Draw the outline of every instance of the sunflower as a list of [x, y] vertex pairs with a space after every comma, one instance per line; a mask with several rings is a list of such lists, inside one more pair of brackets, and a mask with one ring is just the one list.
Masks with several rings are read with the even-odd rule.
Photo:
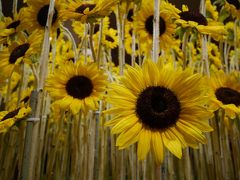
[[107, 48], [113, 49], [117, 47], [118, 45], [118, 41], [117, 30], [116, 30], [112, 28], [111, 28], [107, 30], [103, 33], [102, 44]]
[[10, 100], [7, 103], [6, 101], [6, 106], [5, 106], [8, 111], [15, 111], [13, 110], [17, 109], [18, 104], [20, 105], [18, 106], [24, 107], [22, 106], [27, 106], [29, 102], [30, 98], [30, 94], [31, 94], [33, 88], [27, 88], [23, 90], [22, 91], [20, 95], [19, 96], [19, 91], [14, 91], [12, 92]]
[[57, 48], [50, 53], [49, 63], [50, 73], [54, 68], [58, 68], [61, 65], [63, 65], [68, 62], [70, 61], [74, 62], [75, 58], [74, 59], [74, 54], [72, 42], [70, 40], [66, 39], [63, 33], [61, 33], [58, 38], [57, 40], [56, 47], [54, 48]]
[[237, 40], [236, 41], [236, 45], [239, 46], [240, 44], [240, 32], [238, 29], [235, 35], [234, 28], [234, 22], [228, 22], [227, 24], [226, 22], [225, 28], [227, 32], [227, 34], [220, 40], [227, 40], [227, 41], [230, 45], [234, 46], [235, 40], [235, 36]]
[[[27, 1], [28, 7], [22, 9], [21, 13], [23, 18], [22, 21], [22, 26], [29, 32], [33, 32], [34, 30], [38, 30], [38, 31], [41, 35], [45, 29], [45, 28], [47, 21], [49, 5], [49, 0], [29, 0]], [[54, 13], [52, 19], [52, 21], [51, 32], [56, 33], [61, 21], [59, 16], [59, 12], [61, 9], [61, 0], [57, 0], [59, 1], [55, 1], [54, 8]]]
[[[140, 40], [139, 44], [144, 46], [142, 49], [149, 53], [150, 48], [148, 47], [152, 47], [153, 37], [153, 19], [154, 15], [153, 10], [154, 10], [153, 1], [149, 2], [145, 0], [142, 4], [140, 11], [134, 16], [134, 19], [136, 34], [139, 35]], [[160, 6], [160, 18], [159, 22], [160, 30], [160, 42], [164, 42], [165, 43], [160, 43], [160, 47], [164, 49], [170, 48], [173, 43], [174, 45], [174, 40], [173, 35], [175, 31], [175, 27], [174, 20], [178, 18], [178, 14], [176, 13], [180, 12], [172, 5], [168, 3], [163, 1]]]
[[[130, 55], [132, 54], [132, 43], [133, 39], [132, 37], [133, 33], [132, 35], [133, 31], [133, 26], [132, 28], [133, 24], [131, 22], [127, 22], [129, 23], [126, 23], [125, 28], [125, 39], [124, 43], [125, 43], [126, 52]], [[135, 56], [139, 55], [141, 54], [141, 50], [139, 44], [137, 40], [137, 38], [135, 38]]]
[[234, 119], [238, 113], [239, 115], [240, 113], [240, 107], [239, 109], [240, 103], [240, 88], [239, 73], [235, 72], [233, 72], [230, 74], [226, 74], [221, 70], [219, 71], [214, 72], [209, 80], [209, 84], [211, 88], [209, 92], [209, 97], [211, 100], [210, 109], [214, 111], [215, 111], [221, 108], [225, 110], [225, 115], [231, 119]]
[[19, 63], [23, 62], [27, 63], [31, 63], [30, 57], [34, 55], [35, 54], [39, 53], [41, 42], [41, 38], [35, 33], [31, 34], [28, 38], [22, 33], [20, 33], [17, 40], [10, 43], [9, 47], [5, 47], [0, 54], [0, 60], [1, 58], [0, 65], [1, 73], [4, 75], [9, 77], [12, 73], [14, 69], [18, 67]]
[[202, 132], [207, 132], [213, 130], [208, 124], [208, 119], [211, 114], [203, 107], [205, 100], [203, 97], [205, 87], [201, 76], [197, 74], [192, 74], [189, 69], [184, 71], [172, 69], [172, 65], [166, 65], [162, 68], [157, 67], [157, 65], [151, 61], [148, 60], [144, 62], [142, 70], [137, 64], [134, 68], [128, 65], [128, 70], [120, 80], [119, 84], [115, 83], [110, 86], [108, 101], [114, 106], [110, 109], [104, 112], [107, 113], [116, 114], [114, 118], [106, 123], [107, 126], [113, 126], [111, 131], [113, 134], [120, 133], [115, 144], [121, 149], [126, 148], [133, 143], [138, 142], [138, 159], [143, 160], [151, 148], [155, 156], [155, 159], [158, 164], [163, 161], [164, 146], [178, 158], [182, 158], [182, 148], [189, 146], [196, 148], [199, 142], [206, 143], [206, 139]]
[[219, 13], [218, 15], [217, 7], [211, 3], [211, 0], [206, 0], [206, 16], [209, 18], [213, 19], [214, 21], [218, 21]]
[[[1, 81], [0, 88], [0, 92], [3, 96], [7, 96], [6, 95], [8, 91], [9, 88], [12, 93], [13, 92], [18, 88], [18, 87], [20, 83], [21, 76], [17, 72], [13, 72], [11, 76], [11, 79], [5, 79], [7, 78], [2, 75], [0, 77], [1, 77], [0, 81]], [[11, 80], [10, 87], [9, 86], [9, 80], [10, 82]]]
[[240, 4], [239, 0], [225, 0], [225, 4], [224, 7], [230, 12], [233, 17], [237, 17], [239, 20], [240, 16]]
[[8, 37], [13, 35], [17, 33], [18, 32], [20, 32], [21, 28], [20, 28], [21, 26], [20, 25], [21, 21], [19, 15], [20, 14], [16, 14], [15, 13], [14, 18], [8, 17], [4, 17], [0, 23], [0, 43], [5, 43]]
[[[73, 21], [72, 24], [73, 29], [76, 34], [77, 34], [80, 39], [83, 39], [84, 36], [85, 24], [84, 24], [79, 21]], [[94, 26], [93, 39], [98, 41], [98, 35], [97, 35], [100, 29], [100, 21], [98, 21], [94, 23]], [[109, 22], [109, 17], [104, 17], [103, 20], [102, 29], [103, 27], [103, 34], [106, 34], [106, 32], [109, 28], [110, 20]]]
[[209, 43], [207, 44], [208, 56], [209, 60], [211, 64], [215, 66], [215, 67], [219, 69], [219, 67], [220, 69], [222, 65], [221, 60], [221, 56], [220, 51], [217, 45], [213, 43]]
[[191, 11], [185, 6], [184, 5], [183, 10], [180, 14], [179, 12], [180, 18], [181, 19], [176, 20], [176, 23], [182, 27], [187, 29], [196, 30], [200, 33], [202, 34], [206, 34], [214, 36], [222, 36], [226, 34], [226, 32], [224, 26], [220, 23], [210, 19], [207, 19], [204, 15], [199, 12]]
[[66, 7], [61, 11], [60, 12], [60, 16], [65, 20], [73, 19], [81, 21], [82, 23], [91, 22], [96, 22], [97, 18], [102, 18], [109, 15], [112, 11], [113, 7], [118, 3], [118, 0], [106, 0], [86, 1], [81, 1], [71, 0], [67, 2], [66, 1], [63, 5]]
[[9, 112], [10, 111], [4, 111], [0, 112], [0, 133], [4, 133], [8, 131], [8, 129], [14, 125], [17, 121], [22, 119], [26, 117], [31, 111], [31, 108], [29, 107], [21, 107]]
[[55, 71], [54, 74], [50, 75], [46, 81], [46, 89], [50, 94], [56, 100], [55, 103], [59, 105], [63, 109], [70, 108], [72, 113], [75, 114], [82, 110], [86, 113], [89, 109], [94, 110], [98, 107], [97, 101], [102, 98], [103, 93], [105, 89], [106, 83], [106, 77], [102, 71], [98, 69], [96, 63], [89, 63], [85, 65], [79, 60], [76, 65], [71, 62], [67, 63]]

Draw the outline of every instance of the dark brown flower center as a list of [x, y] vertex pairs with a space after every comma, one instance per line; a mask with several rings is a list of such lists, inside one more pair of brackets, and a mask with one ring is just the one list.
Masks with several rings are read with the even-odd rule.
[[152, 130], [159, 130], [167, 128], [173, 125], [177, 122], [181, 110], [180, 103], [177, 98], [175, 94], [170, 90], [164, 87], [156, 86], [150, 86], [152, 87], [147, 87], [139, 96], [137, 100], [136, 107], [136, 113], [140, 120], [144, 125], [146, 127]]
[[100, 25], [99, 24], [95, 24], [94, 27], [94, 34], [95, 34], [99, 31], [100, 27]]
[[133, 9], [130, 9], [128, 12], [127, 16], [127, 20], [131, 22], [133, 22]]
[[26, 51], [29, 49], [30, 45], [29, 43], [26, 43], [18, 46], [14, 49], [13, 50], [10, 55], [9, 59], [9, 63], [12, 64], [14, 64], [17, 60], [19, 58], [25, 55]]
[[27, 96], [25, 97], [20, 101], [26, 103], [29, 101], [30, 97], [31, 96]]
[[185, 20], [186, 21], [192, 21], [196, 22], [200, 25], [204, 25], [207, 26], [208, 24], [207, 20], [202, 14], [198, 12], [185, 11], [183, 12], [182, 12], [179, 14], [181, 19]]
[[69, 61], [75, 62], [74, 57], [71, 57], [66, 60]]
[[[153, 17], [154, 19], [153, 15], [151, 16], [150, 16], [146, 19], [145, 24], [145, 28], [149, 34], [153, 35]], [[159, 24], [160, 28], [160, 36], [165, 33], [166, 29], [166, 23], [162, 17], [160, 16]]]
[[[39, 11], [37, 15], [37, 20], [40, 25], [44, 27], [46, 26], [48, 16], [49, 6], [50, 5], [46, 5], [42, 7]], [[52, 24], [54, 24], [56, 21], [58, 16], [58, 12], [56, 8], [54, 8], [54, 12], [52, 20]]]
[[75, 76], [70, 79], [69, 80], [66, 85], [66, 90], [69, 95], [75, 98], [82, 99], [86, 98], [86, 97], [90, 96], [93, 90], [93, 86], [92, 81], [88, 78], [84, 76]]
[[79, 13], [84, 14], [84, 10], [88, 8], [89, 8], [89, 12], [90, 11], [96, 7], [96, 4], [82, 4], [82, 5], [77, 8], [76, 8], [75, 12]]
[[17, 115], [20, 109], [20, 108], [17, 109], [8, 113], [3, 117], [1, 121], [8, 120], [6, 119], [12, 118]]
[[218, 88], [215, 92], [215, 94], [218, 100], [222, 102], [224, 104], [233, 104], [237, 106], [239, 106], [240, 104], [240, 93], [237, 91], [230, 88], [225, 87], [222, 87]]
[[9, 24], [6, 28], [9, 29], [14, 28], [15, 29], [19, 26], [20, 22], [20, 20], [16, 20], [18, 21], [15, 21]]
[[235, 9], [240, 9], [240, 4], [239, 0], [226, 0], [228, 3], [233, 5], [237, 8]]
[[106, 34], [106, 38], [105, 38], [107, 41], [114, 42], [114, 40], [111, 36], [107, 35]]

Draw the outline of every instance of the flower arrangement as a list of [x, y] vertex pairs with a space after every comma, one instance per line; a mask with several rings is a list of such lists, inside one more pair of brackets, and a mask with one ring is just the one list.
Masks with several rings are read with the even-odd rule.
[[134, 179], [192, 179], [197, 177], [201, 179], [239, 179], [240, 155], [240, 125], [239, 121], [240, 109], [240, 96], [239, 39], [240, 25], [239, 20], [240, 4], [238, 0], [202, 0], [198, 12], [183, 4], [180, 9], [167, 0], [140, 1], [108, 0], [91, 1], [79, 0], [24, 0], [25, 7], [18, 7], [18, 0], [13, 2], [13, 17], [6, 17], [0, 12], [0, 179]]

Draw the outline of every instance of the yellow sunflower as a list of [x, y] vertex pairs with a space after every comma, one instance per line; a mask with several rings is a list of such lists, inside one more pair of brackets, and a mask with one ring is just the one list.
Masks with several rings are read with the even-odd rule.
[[21, 107], [9, 112], [10, 111], [4, 111], [0, 112], [0, 133], [4, 133], [8, 131], [8, 129], [14, 125], [17, 121], [22, 119], [26, 117], [31, 111], [31, 108], [29, 107]]
[[[125, 28], [125, 42], [124, 40], [126, 52], [130, 55], [132, 54], [132, 45], [133, 37], [132, 39], [133, 31], [133, 26], [132, 28], [133, 24], [131, 22], [127, 22], [129, 23], [126, 23]], [[135, 56], [137, 56], [141, 54], [141, 51], [137, 38], [135, 38]]]
[[234, 28], [234, 22], [228, 22], [227, 24], [226, 22], [225, 28], [227, 32], [227, 34], [221, 39], [219, 40], [227, 40], [227, 41], [229, 44], [234, 46], [235, 40], [234, 38], [236, 37], [237, 38], [236, 43], [237, 47], [238, 46], [240, 45], [240, 32], [238, 29], [235, 35]]
[[[140, 11], [134, 16], [134, 19], [136, 34], [139, 35], [140, 40], [139, 44], [144, 47], [142, 49], [149, 53], [151, 49], [153, 40], [153, 20], [154, 14], [153, 12], [154, 8], [153, 1], [149, 2], [145, 0], [142, 4]], [[170, 48], [172, 43], [173, 44], [174, 44], [174, 40], [173, 35], [175, 31], [175, 27], [174, 20], [178, 18], [178, 14], [179, 10], [169, 3], [162, 1], [160, 7], [160, 18], [159, 22], [160, 30], [160, 42], [164, 43], [160, 43], [160, 47], [164, 49]]]
[[[77, 34], [80, 39], [82, 39], [84, 36], [85, 26], [86, 25], [79, 21], [73, 21], [72, 24], [73, 29], [76, 34]], [[100, 21], [98, 21], [94, 23], [94, 28], [93, 37], [94, 41], [98, 41], [98, 34], [100, 33], [98, 33], [100, 29]], [[103, 34], [106, 34], [106, 32], [109, 28], [110, 20], [109, 22], [109, 17], [104, 17], [103, 20], [102, 29], [103, 27]]]
[[73, 46], [71, 41], [67, 39], [66, 38], [62, 32], [58, 37], [56, 45], [56, 49], [50, 53], [49, 64], [50, 73], [54, 68], [58, 68], [60, 65], [64, 65], [64, 64], [69, 62], [70, 61], [74, 62], [74, 55]]
[[35, 33], [31, 34], [28, 38], [22, 33], [20, 33], [17, 40], [12, 42], [9, 46], [10, 47], [6, 47], [1, 51], [0, 56], [1, 62], [0, 60], [0, 65], [1, 73], [6, 76], [10, 76], [14, 69], [14, 68], [19, 66], [18, 65], [22, 62], [29, 63], [31, 63], [30, 57], [34, 55], [35, 54], [39, 53], [41, 42], [41, 38]]
[[90, 22], [94, 22], [98, 19], [96, 18], [102, 18], [109, 15], [114, 7], [118, 2], [118, 0], [104, 0], [88, 1], [84, 1], [68, 0], [70, 1], [66, 2], [63, 4], [65, 8], [61, 11], [60, 10], [60, 15], [64, 20], [75, 19], [80, 21], [83, 23]]
[[[1, 76], [0, 81], [1, 83], [0, 88], [0, 92], [3, 96], [7, 96], [6, 95], [8, 91], [8, 88], [11, 88], [10, 89], [12, 93], [19, 85], [20, 80], [21, 78], [20, 74], [16, 73], [18, 72], [13, 72], [11, 76], [11, 79], [5, 79], [7, 78], [3, 76], [5, 75], [1, 75], [0, 78]], [[11, 81], [10, 86], [10, 87], [7, 86], [9, 86], [9, 82], [7, 81]]]
[[106, 77], [102, 71], [98, 69], [96, 63], [89, 63], [85, 65], [79, 60], [76, 65], [70, 62], [61, 67], [57, 70], [51, 75], [50, 75], [46, 81], [46, 89], [55, 100], [55, 103], [59, 105], [62, 109], [66, 109], [70, 108], [72, 113], [75, 114], [82, 110], [86, 112], [90, 109], [95, 111], [98, 106], [98, 100], [102, 98], [103, 92], [104, 92], [107, 81]]
[[240, 114], [240, 107], [239, 109], [240, 103], [240, 84], [239, 77], [240, 77], [239, 73], [235, 72], [234, 72], [230, 74], [226, 74], [221, 70], [219, 71], [214, 72], [209, 80], [210, 89], [209, 93], [209, 97], [211, 100], [210, 109], [214, 111], [215, 111], [221, 108], [225, 110], [225, 112], [226, 116], [232, 119], [236, 117], [237, 114]]
[[231, 13], [232, 17], [237, 17], [239, 20], [240, 16], [240, 4], [239, 0], [226, 0], [225, 3], [224, 7]]
[[191, 11], [185, 6], [184, 5], [183, 10], [180, 14], [179, 12], [180, 17], [181, 18], [176, 20], [176, 24], [180, 25], [181, 27], [186, 28], [193, 30], [198, 30], [196, 31], [202, 34], [206, 34], [214, 36], [222, 36], [226, 34], [226, 32], [224, 26], [220, 23], [216, 21], [209, 19], [207, 19], [204, 15], [199, 12]]
[[12, 91], [11, 97], [9, 101], [7, 102], [6, 103], [6, 109], [9, 111], [14, 111], [19, 106], [24, 107], [22, 106], [27, 106], [29, 102], [30, 96], [33, 88], [27, 88], [23, 90], [19, 96], [19, 91]]
[[21, 30], [20, 25], [21, 20], [20, 19], [19, 14], [15, 14], [14, 17], [15, 18], [8, 17], [4, 17], [0, 23], [0, 43], [5, 43], [8, 37], [13, 35], [15, 34]]
[[[43, 34], [47, 21], [49, 5], [50, 0], [29, 0], [27, 1], [28, 7], [22, 9], [22, 11], [20, 12], [23, 18], [22, 19], [22, 26], [29, 32], [33, 32], [34, 30], [38, 30], [39, 33]], [[61, 0], [56, 0], [54, 6], [54, 12], [52, 20], [51, 32], [56, 33], [57, 31], [57, 29], [60, 25], [61, 21], [60, 19], [59, 12], [61, 9]]]
[[212, 43], [208, 43], [207, 45], [208, 55], [209, 60], [211, 64], [215, 66], [215, 67], [219, 69], [220, 67], [221, 69], [222, 64], [221, 60], [221, 56], [219, 48], [216, 44]]
[[110, 86], [108, 101], [114, 106], [104, 113], [116, 114], [114, 118], [106, 123], [107, 126], [114, 126], [110, 131], [114, 134], [121, 133], [117, 138], [116, 145], [121, 149], [126, 148], [133, 143], [138, 142], [138, 159], [143, 160], [151, 148], [155, 156], [155, 159], [158, 164], [162, 162], [164, 158], [164, 146], [178, 158], [182, 158], [182, 148], [189, 146], [197, 148], [199, 143], [206, 143], [206, 139], [202, 132], [207, 132], [212, 130], [208, 123], [208, 118], [212, 115], [204, 108], [205, 100], [203, 96], [205, 92], [205, 88], [202, 77], [197, 74], [192, 74], [189, 69], [184, 71], [173, 69], [172, 65], [167, 65], [161, 68], [151, 61], [148, 60], [144, 62], [142, 70], [137, 64], [134, 68], [128, 65], [128, 70], [120, 80], [120, 83], [115, 83]]
[[[103, 33], [102, 42], [102, 44], [107, 48], [113, 49], [117, 47], [118, 45], [118, 41], [117, 30], [116, 30], [112, 28], [111, 28], [107, 30]], [[98, 32], [97, 34], [99, 34]]]
[[206, 16], [209, 18], [213, 19], [214, 21], [218, 21], [218, 17], [219, 17], [217, 9], [217, 7], [211, 3], [211, 0], [206, 0]]

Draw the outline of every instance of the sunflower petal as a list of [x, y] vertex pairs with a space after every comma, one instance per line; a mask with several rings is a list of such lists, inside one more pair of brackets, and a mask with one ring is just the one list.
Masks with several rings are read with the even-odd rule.
[[180, 159], [181, 159], [182, 155], [182, 147], [180, 141], [174, 137], [170, 135], [169, 134], [167, 129], [166, 131], [161, 133], [162, 134], [162, 138], [163, 140], [164, 146], [166, 146], [170, 152], [174, 154], [174, 155]]
[[121, 149], [125, 148], [139, 140], [139, 134], [142, 128], [142, 124], [138, 123], [136, 123], [133, 127], [128, 130], [125, 131], [120, 134], [117, 139], [116, 144]]
[[153, 132], [155, 133], [151, 133], [152, 137], [151, 140], [153, 151], [155, 158], [155, 160], [157, 164], [161, 164], [163, 162], [164, 154], [163, 147], [163, 143], [161, 135], [159, 132]]
[[150, 149], [151, 136], [151, 132], [149, 130], [143, 129], [140, 133], [139, 137], [138, 146], [138, 159], [141, 160], [145, 159], [145, 158], [148, 153]]

